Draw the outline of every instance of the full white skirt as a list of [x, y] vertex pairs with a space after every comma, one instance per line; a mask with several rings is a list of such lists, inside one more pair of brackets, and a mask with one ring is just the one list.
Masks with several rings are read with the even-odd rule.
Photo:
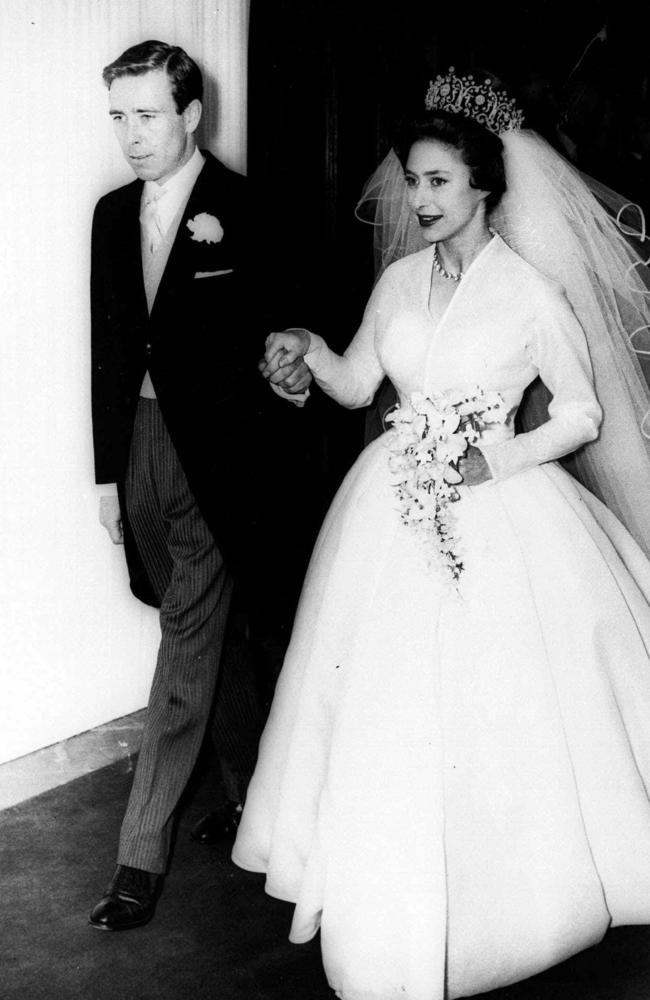
[[343, 1000], [440, 1000], [473, 995], [528, 977], [599, 941], [610, 925], [650, 922], [650, 565], [620, 523], [555, 463], [467, 490], [455, 506], [465, 559], [462, 600], [453, 600], [428, 568], [420, 543], [400, 521], [388, 473], [385, 437], [367, 448], [346, 478], [324, 523], [311, 563], [233, 854], [238, 866], [267, 873], [267, 892], [296, 904], [290, 939], [305, 942], [321, 928], [323, 959], [329, 982]]

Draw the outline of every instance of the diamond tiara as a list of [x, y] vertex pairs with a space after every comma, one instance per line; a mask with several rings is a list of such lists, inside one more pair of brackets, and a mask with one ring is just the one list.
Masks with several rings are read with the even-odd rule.
[[489, 81], [479, 82], [471, 74], [466, 76], [457, 76], [452, 65], [446, 76], [438, 75], [430, 84], [425, 99], [425, 105], [428, 110], [436, 110], [465, 115], [498, 135], [505, 132], [521, 128], [524, 121], [523, 112], [517, 108], [515, 100], [509, 98], [502, 92], [495, 91]]

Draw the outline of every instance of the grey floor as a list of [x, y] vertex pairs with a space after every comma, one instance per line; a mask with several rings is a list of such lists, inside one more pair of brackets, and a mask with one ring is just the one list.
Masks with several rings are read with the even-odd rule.
[[[322, 973], [318, 939], [302, 947], [287, 942], [292, 907], [265, 896], [262, 877], [244, 873], [231, 864], [227, 847], [200, 848], [188, 838], [191, 826], [213, 802], [214, 776], [204, 763], [187, 795], [179, 825], [172, 867], [154, 921], [142, 928], [121, 934], [98, 933], [87, 925], [87, 915], [112, 871], [116, 838], [132, 774], [133, 759], [127, 757], [0, 812], [0, 1000], [288, 1000], [334, 1000]], [[613, 930], [601, 945], [531, 980], [484, 996], [484, 1000], [650, 1000], [650, 927]]]
[[317, 941], [299, 949], [286, 942], [292, 907], [266, 897], [261, 877], [239, 871], [230, 861], [227, 847], [201, 848], [189, 839], [190, 826], [211, 805], [211, 773], [206, 769], [191, 791], [177, 833], [173, 863], [154, 921], [142, 928], [118, 934], [98, 932], [87, 925], [88, 911], [100, 895], [113, 868], [116, 837], [132, 774], [131, 761], [123, 760], [0, 812], [0, 1000], [176, 1000], [210, 998], [221, 1000], [264, 1000], [279, 997], [326, 998], [333, 997], [323, 978]]

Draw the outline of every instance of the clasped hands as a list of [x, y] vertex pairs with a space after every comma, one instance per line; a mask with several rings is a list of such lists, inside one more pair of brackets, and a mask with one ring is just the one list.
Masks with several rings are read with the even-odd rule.
[[300, 328], [291, 328], [281, 332], [273, 332], [266, 338], [264, 358], [258, 363], [258, 368], [264, 378], [274, 385], [290, 394], [296, 394], [305, 390], [313, 380], [311, 373], [303, 358], [310, 348], [310, 335], [307, 330]]

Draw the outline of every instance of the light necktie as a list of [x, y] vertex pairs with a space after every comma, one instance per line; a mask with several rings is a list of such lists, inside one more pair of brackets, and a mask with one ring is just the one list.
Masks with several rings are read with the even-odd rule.
[[167, 188], [161, 188], [153, 194], [148, 196], [143, 203], [140, 214], [140, 222], [143, 228], [145, 239], [145, 244], [150, 254], [154, 254], [162, 242], [164, 235], [160, 216], [159, 205], [160, 200], [167, 192]]

